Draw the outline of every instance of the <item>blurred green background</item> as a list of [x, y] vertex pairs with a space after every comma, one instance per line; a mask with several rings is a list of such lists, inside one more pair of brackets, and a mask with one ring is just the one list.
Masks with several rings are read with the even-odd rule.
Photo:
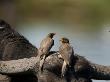
[[[86, 57], [89, 60], [96, 63], [104, 65], [110, 65], [110, 31], [109, 33], [110, 27], [110, 0], [0, 0], [0, 18], [5, 20], [14, 28], [28, 39], [29, 39], [30, 42], [37, 47], [39, 47], [39, 45], [42, 39], [50, 32], [56, 32], [57, 34], [55, 38], [55, 46], [51, 49], [54, 50], [58, 50], [59, 44], [59, 38], [64, 36], [69, 38], [71, 42], [71, 45], [73, 45], [75, 52], [81, 55]], [[98, 81], [93, 81], [96, 82], [100, 82]], [[99, 81], [102, 82], [106, 82], [104, 81]]]
[[14, 25], [19, 22], [35, 21], [49, 21], [56, 22], [60, 23], [69, 24], [92, 25], [99, 25], [104, 23], [109, 22], [110, 16], [110, 4], [109, 6], [110, 0], [0, 0], [0, 17], [3, 18], [4, 18]]

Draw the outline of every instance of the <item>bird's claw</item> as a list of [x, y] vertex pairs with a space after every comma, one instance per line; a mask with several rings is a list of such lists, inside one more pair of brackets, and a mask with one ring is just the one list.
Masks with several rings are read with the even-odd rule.
[[62, 59], [62, 56], [60, 55], [57, 56], [59, 57], [57, 58]]

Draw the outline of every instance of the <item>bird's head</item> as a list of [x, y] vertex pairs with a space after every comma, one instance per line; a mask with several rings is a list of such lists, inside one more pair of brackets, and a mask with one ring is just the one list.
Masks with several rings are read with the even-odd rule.
[[69, 43], [69, 39], [65, 37], [64, 37], [60, 39], [61, 43]]
[[0, 29], [7, 28], [11, 27], [10, 26], [8, 23], [1, 19], [0, 20]]
[[50, 33], [49, 32], [48, 37], [53, 38], [54, 35], [56, 35], [56, 33]]

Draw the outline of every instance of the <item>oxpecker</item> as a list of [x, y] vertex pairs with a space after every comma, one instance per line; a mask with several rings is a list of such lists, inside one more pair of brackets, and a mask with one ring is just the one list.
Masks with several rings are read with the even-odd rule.
[[61, 38], [60, 41], [61, 44], [59, 48], [59, 53], [64, 61], [62, 66], [61, 75], [61, 76], [65, 76], [66, 73], [68, 69], [68, 67], [71, 67], [72, 60], [74, 57], [74, 51], [72, 46], [70, 45], [69, 40], [70, 39], [63, 37], [65, 38]]
[[57, 33], [50, 33], [45, 37], [47, 38], [45, 38], [41, 41], [39, 50], [40, 62], [40, 66], [39, 69], [41, 73], [43, 70], [43, 65], [46, 58], [47, 57], [50, 50], [54, 44], [53, 36]]

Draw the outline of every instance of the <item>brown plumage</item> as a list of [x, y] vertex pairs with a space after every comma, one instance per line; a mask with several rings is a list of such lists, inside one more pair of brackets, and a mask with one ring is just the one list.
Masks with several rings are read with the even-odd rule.
[[64, 62], [62, 68], [62, 76], [64, 76], [67, 70], [67, 67], [71, 67], [72, 60], [74, 57], [74, 51], [72, 46], [70, 45], [69, 40], [68, 38], [61, 38], [60, 42], [61, 40], [61, 44], [59, 48], [59, 53], [64, 60]]
[[54, 40], [52, 39], [55, 34], [56, 33], [49, 33], [46, 38], [45, 38], [41, 41], [39, 51], [39, 55], [41, 59], [40, 60], [40, 71], [43, 71], [43, 66], [45, 59], [47, 56], [50, 50], [54, 44]]

